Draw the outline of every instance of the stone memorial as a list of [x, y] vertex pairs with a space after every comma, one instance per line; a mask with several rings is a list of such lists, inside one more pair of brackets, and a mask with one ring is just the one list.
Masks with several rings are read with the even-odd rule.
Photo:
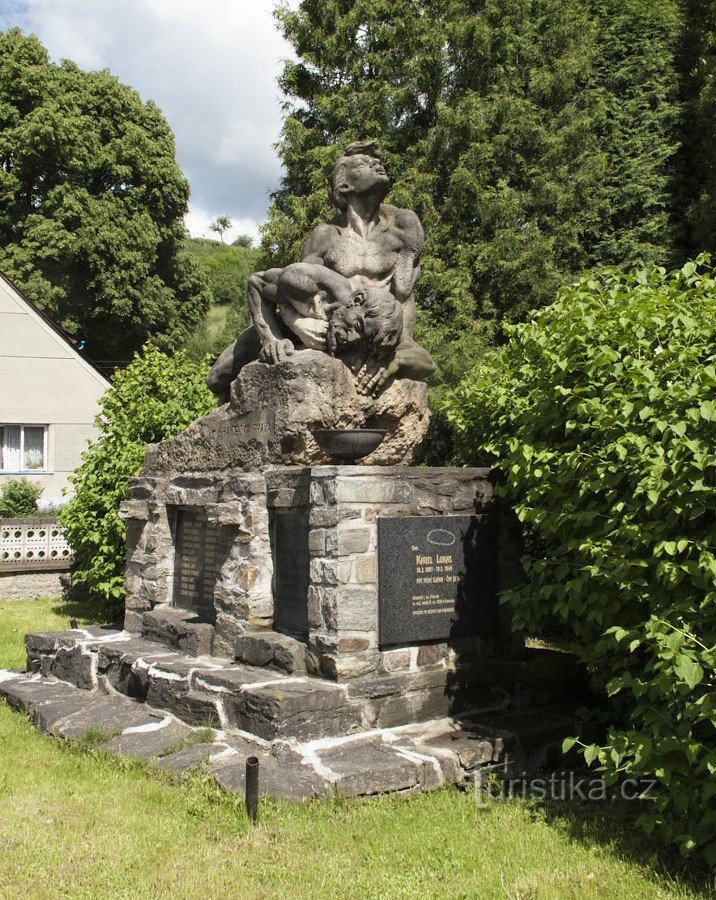
[[[127, 535], [125, 631], [99, 630], [27, 637], [30, 676], [0, 683], [12, 703], [35, 710], [48, 729], [71, 737], [82, 723], [112, 722], [124, 728], [108, 748], [157, 756], [191, 728], [210, 723], [222, 732], [206, 749], [206, 762], [222, 785], [238, 789], [246, 755], [261, 754], [266, 792], [282, 796], [426, 789], [467, 777], [482, 765], [538, 758], [535, 750], [569, 730], [571, 723], [539, 707], [570, 695], [562, 660], [528, 664], [499, 593], [521, 581], [519, 532], [513, 517], [496, 502], [487, 469], [412, 466], [429, 425], [426, 380], [436, 366], [416, 340], [414, 287], [419, 276], [424, 233], [415, 213], [383, 203], [391, 183], [373, 144], [352, 144], [333, 166], [328, 186], [336, 217], [312, 231], [298, 263], [252, 275], [247, 291], [252, 324], [219, 358], [207, 377], [218, 406], [174, 439], [148, 448], [145, 465], [121, 508]], [[95, 719], [70, 689], [94, 694]], [[165, 714], [166, 743], [148, 721]], [[198, 761], [194, 750], [181, 757], [187, 764]]]

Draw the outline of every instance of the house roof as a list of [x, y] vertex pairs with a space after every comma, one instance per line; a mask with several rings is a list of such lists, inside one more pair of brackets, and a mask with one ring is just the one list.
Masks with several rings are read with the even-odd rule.
[[44, 311], [21, 290], [4, 272], [0, 271], [0, 277], [10, 288], [20, 301], [26, 305], [35, 316], [41, 320], [42, 324], [64, 343], [85, 367], [96, 377], [100, 379], [109, 388], [111, 384], [93, 363], [77, 349], [75, 342], [67, 332], [50, 319]]

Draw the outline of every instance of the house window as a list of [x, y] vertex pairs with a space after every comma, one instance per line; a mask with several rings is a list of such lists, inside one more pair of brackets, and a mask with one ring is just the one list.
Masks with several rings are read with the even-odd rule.
[[12, 473], [47, 471], [47, 426], [29, 425], [0, 425], [0, 472], [14, 472]]

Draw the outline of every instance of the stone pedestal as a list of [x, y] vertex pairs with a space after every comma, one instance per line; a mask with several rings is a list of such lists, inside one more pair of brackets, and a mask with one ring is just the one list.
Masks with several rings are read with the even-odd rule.
[[[128, 524], [126, 629], [137, 632], [184, 634], [182, 646], [202, 646], [207, 651], [253, 664], [265, 664], [342, 681], [373, 674], [416, 673], [425, 668], [449, 668], [457, 659], [513, 652], [508, 612], [497, 604], [497, 594], [519, 580], [519, 535], [511, 518], [496, 506], [486, 469], [345, 466], [271, 467], [252, 471], [230, 470], [162, 475], [148, 471], [134, 481], [122, 512]], [[214, 629], [210, 644], [193, 628]], [[158, 621], [162, 609], [171, 616]]]

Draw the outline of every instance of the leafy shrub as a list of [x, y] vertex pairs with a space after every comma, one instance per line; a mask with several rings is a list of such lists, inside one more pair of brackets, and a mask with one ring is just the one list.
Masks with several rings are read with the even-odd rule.
[[554, 616], [568, 627], [597, 684], [609, 695], [612, 721], [606, 747], [582, 747], [587, 763], [597, 765], [610, 777], [656, 777], [655, 802], [646, 804], [640, 823], [687, 852], [699, 848], [716, 865], [716, 589], [715, 526], [716, 460], [714, 456], [716, 279], [706, 256], [674, 273], [653, 267], [627, 275], [610, 272], [583, 278], [527, 323], [509, 329], [509, 343], [479, 364], [446, 402], [446, 413], [458, 432], [459, 453], [465, 463], [494, 463], [526, 529], [532, 547], [527, 585], [513, 595], [520, 625], [534, 630]]
[[8, 480], [0, 489], [0, 517], [11, 518], [27, 516], [31, 516], [37, 513], [38, 509], [37, 501], [42, 493], [42, 487], [23, 478]]
[[196, 418], [212, 409], [214, 399], [203, 381], [208, 365], [192, 362], [184, 352], [170, 358], [149, 343], [126, 369], [115, 372], [114, 387], [101, 400], [101, 413], [97, 421], [99, 436], [83, 455], [81, 464], [72, 477], [75, 493], [61, 513], [60, 520], [75, 555], [73, 581], [84, 584], [115, 612], [124, 598], [125, 528], [118, 515], [119, 504], [127, 495], [128, 481], [141, 470], [147, 444], [175, 436]]

